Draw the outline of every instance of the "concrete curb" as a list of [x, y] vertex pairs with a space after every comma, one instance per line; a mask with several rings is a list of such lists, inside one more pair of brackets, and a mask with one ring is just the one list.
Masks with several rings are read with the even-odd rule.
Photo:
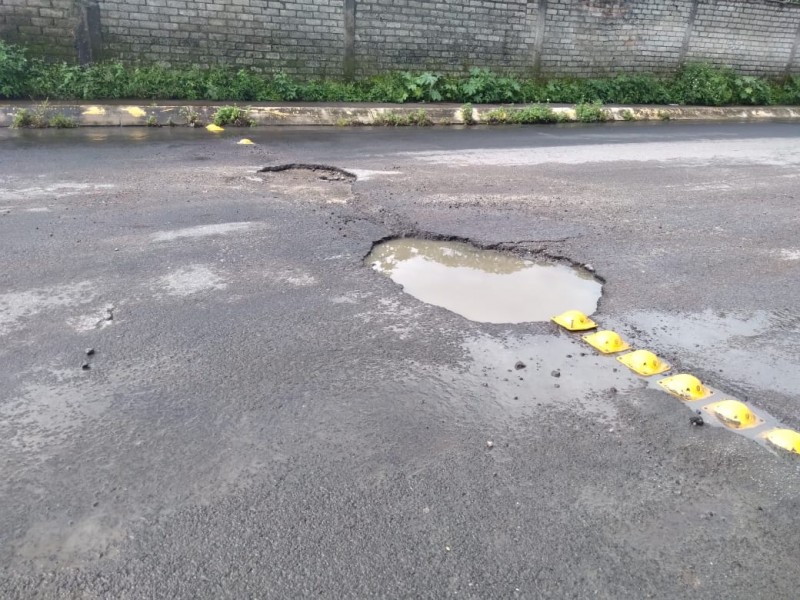
[[[369, 104], [242, 104], [256, 126], [342, 126], [387, 124], [387, 116], [389, 122], [423, 114], [430, 125], [464, 125], [464, 116], [461, 105], [449, 104], [409, 104], [401, 105]], [[23, 109], [33, 112], [39, 111], [49, 117], [59, 114], [72, 120], [76, 126], [85, 127], [110, 126], [179, 126], [203, 125], [211, 122], [217, 109], [231, 104], [198, 104], [174, 102], [151, 104], [94, 104], [15, 102], [0, 106], [0, 127], [10, 127], [17, 112]], [[800, 107], [775, 106], [771, 107], [702, 107], [639, 105], [633, 106], [610, 105], [603, 107], [609, 121], [661, 121], [670, 120], [715, 121], [788, 120], [800, 119]], [[499, 108], [521, 108], [522, 105], [478, 105], [472, 109], [473, 124], [484, 124], [488, 113]], [[573, 105], [552, 105], [551, 109], [568, 121], [577, 121]]]

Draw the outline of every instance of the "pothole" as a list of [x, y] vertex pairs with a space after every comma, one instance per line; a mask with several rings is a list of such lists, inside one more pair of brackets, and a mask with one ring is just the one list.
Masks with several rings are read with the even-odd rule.
[[356, 180], [356, 175], [338, 167], [333, 167], [325, 165], [310, 165], [298, 163], [291, 163], [284, 165], [276, 165], [259, 169], [258, 173], [279, 173], [298, 172], [312, 175], [317, 179], [324, 181], [347, 181], [352, 182]]
[[292, 163], [283, 165], [269, 166], [262, 168], [257, 172], [266, 174], [265, 179], [271, 190], [293, 198], [298, 198], [322, 200], [329, 204], [342, 204], [348, 202], [352, 197], [352, 185], [356, 180], [356, 175], [336, 167], [321, 165]]
[[464, 242], [458, 242], [405, 238], [387, 241], [376, 245], [366, 260], [375, 270], [388, 276], [402, 287], [405, 292], [424, 302], [444, 308], [476, 322], [493, 323], [518, 323], [547, 321], [554, 315], [573, 309], [579, 310], [589, 315], [595, 312], [602, 293], [602, 284], [589, 273], [560, 263], [526, 259], [499, 251], [480, 249]]

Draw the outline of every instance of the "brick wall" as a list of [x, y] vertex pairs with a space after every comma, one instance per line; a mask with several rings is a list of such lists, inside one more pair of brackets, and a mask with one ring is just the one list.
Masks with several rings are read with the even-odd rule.
[[504, 2], [473, 0], [438, 1], [418, 0], [359, 0], [356, 4], [355, 54], [358, 73], [373, 73], [388, 69], [422, 69], [446, 72], [461, 71], [471, 66], [493, 65], [507, 70], [520, 72], [530, 69], [533, 63], [534, 34], [536, 29], [536, 11], [528, 8], [532, 3], [525, 0], [508, 0]]
[[800, 10], [796, 7], [777, 2], [745, 2], [733, 0], [702, 0], [699, 4], [686, 56], [687, 60], [709, 62], [716, 64], [733, 65], [738, 71], [751, 74], [781, 74], [785, 72], [800, 23]]
[[9, 42], [27, 45], [33, 53], [46, 56], [55, 61], [68, 60], [75, 61], [74, 37], [75, 7], [75, 0], [0, 0], [0, 38]]
[[267, 70], [283, 70], [298, 76], [363, 75], [396, 69], [459, 72], [470, 66], [485, 66], [495, 70], [528, 74], [589, 76], [626, 72], [669, 72], [685, 61], [705, 61], [753, 74], [800, 74], [800, 5], [768, 0], [295, 0], [0, 0], [0, 39], [24, 44], [49, 59], [87, 62], [104, 58], [135, 62], [163, 62], [169, 64], [229, 65]]
[[162, 61], [171, 64], [195, 63], [203, 66], [227, 64], [239, 67], [280, 68], [301, 76], [341, 74], [344, 41], [342, 24], [343, 0], [296, 0], [288, 2], [274, 2], [263, 0], [194, 1], [190, 0], [99, 0], [104, 54], [132, 62]]
[[661, 0], [648, 2], [589, 0], [550, 0], [547, 4], [546, 28], [541, 61], [543, 73], [583, 76], [601, 75], [622, 72], [658, 72], [674, 70], [680, 65], [683, 44], [692, 7], [692, 0]]

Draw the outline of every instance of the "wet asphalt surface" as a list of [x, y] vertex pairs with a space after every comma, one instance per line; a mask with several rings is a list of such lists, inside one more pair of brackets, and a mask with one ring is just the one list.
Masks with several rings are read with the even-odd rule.
[[[0, 598], [793, 598], [800, 583], [800, 463], [721, 427], [691, 427], [688, 407], [550, 324], [496, 325], [474, 323], [416, 300], [362, 262], [376, 240], [401, 235], [458, 238], [528, 256], [548, 256], [592, 267], [606, 282], [596, 320], [720, 389], [798, 429], [800, 333], [800, 125], [772, 123], [569, 126], [500, 129], [358, 130], [288, 128], [227, 131], [217, 138], [202, 130], [0, 131]], [[340, 167], [358, 175], [356, 182], [322, 171], [257, 172], [262, 166], [309, 162]], [[258, 145], [236, 146], [244, 134]]]

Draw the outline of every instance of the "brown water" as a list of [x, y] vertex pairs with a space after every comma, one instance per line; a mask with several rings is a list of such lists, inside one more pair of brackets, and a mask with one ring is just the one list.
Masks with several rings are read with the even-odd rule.
[[377, 245], [366, 259], [371, 266], [402, 286], [405, 292], [424, 302], [442, 307], [474, 321], [492, 323], [518, 323], [549, 320], [553, 316], [574, 308], [589, 315], [595, 312], [602, 290], [601, 284], [589, 274], [561, 264], [528, 260], [498, 251], [478, 249], [466, 243], [436, 241], [407, 238], [394, 240]]

